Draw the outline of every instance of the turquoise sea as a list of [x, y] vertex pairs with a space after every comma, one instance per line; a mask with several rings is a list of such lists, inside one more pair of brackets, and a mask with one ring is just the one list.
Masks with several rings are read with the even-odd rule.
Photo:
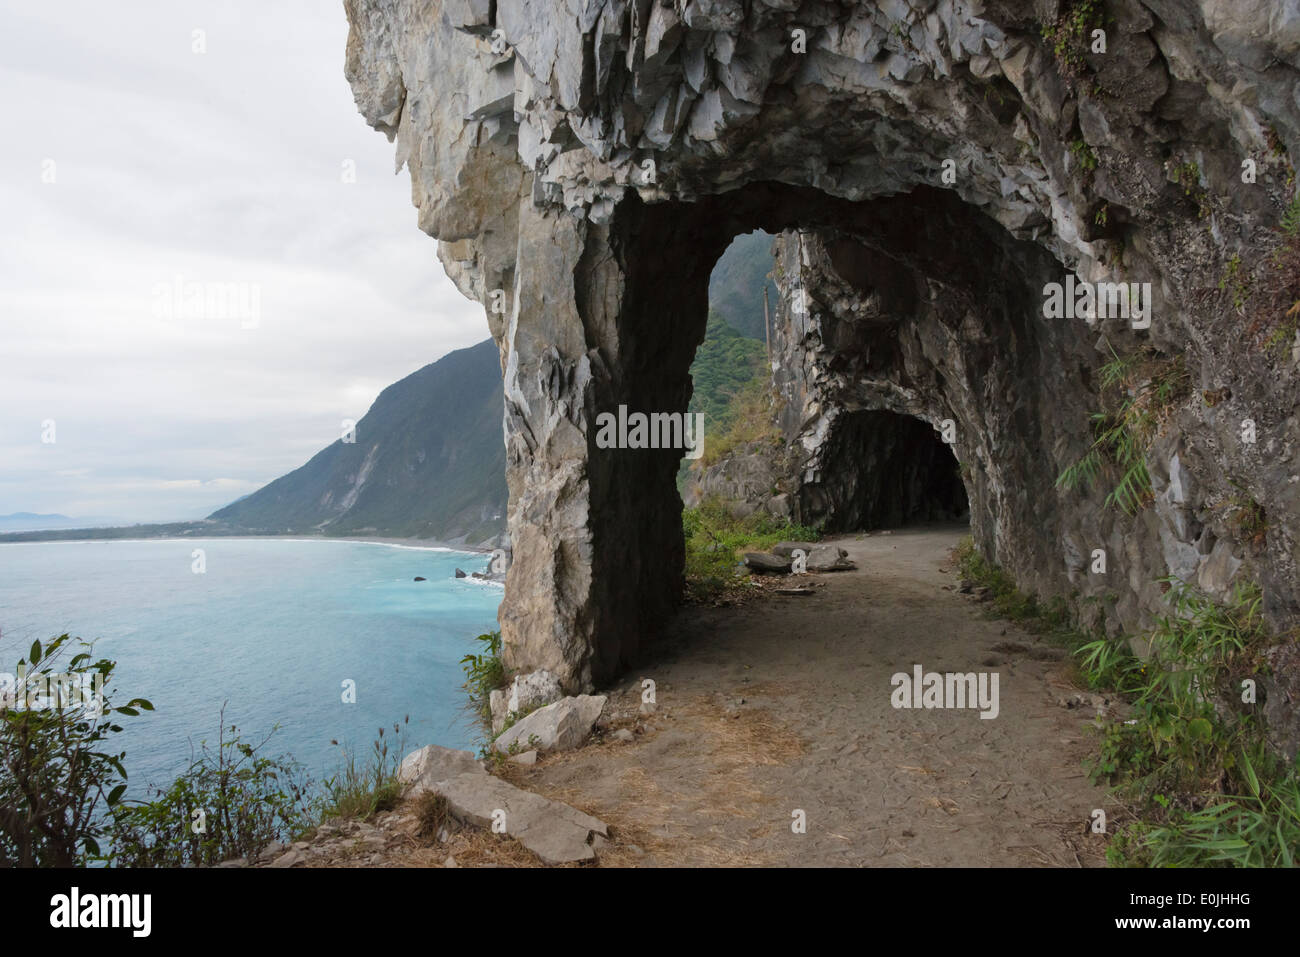
[[[259, 740], [278, 725], [266, 752], [293, 754], [317, 781], [336, 770], [343, 755], [331, 738], [365, 756], [381, 725], [391, 741], [392, 725], [405, 718], [405, 752], [430, 743], [477, 749], [481, 736], [464, 711], [460, 657], [477, 649], [473, 637], [494, 628], [501, 587], [454, 578], [455, 567], [481, 571], [488, 556], [440, 549], [343, 541], [215, 538], [175, 540], [0, 544], [0, 672], [12, 672], [33, 641], [67, 632], [95, 642], [95, 654], [117, 661], [112, 700], [119, 705], [136, 696], [150, 699], [157, 710], [121, 721], [131, 797], [143, 797], [144, 784], [168, 785], [185, 768], [202, 738], [215, 743], [223, 703], [226, 725], [236, 724], [245, 740]], [[343, 703], [344, 681], [355, 681], [356, 703]], [[203, 550], [203, 572], [196, 572], [195, 549]]]

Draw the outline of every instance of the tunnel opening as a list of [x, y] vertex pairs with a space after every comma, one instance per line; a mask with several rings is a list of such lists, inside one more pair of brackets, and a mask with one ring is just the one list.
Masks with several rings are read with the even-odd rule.
[[[706, 334], [712, 269], [735, 238], [759, 230], [786, 238], [782, 300], [799, 298], [788, 284], [824, 266], [819, 286], [810, 284], [806, 307], [772, 318], [772, 376], [782, 440], [798, 459], [796, 484], [837, 488], [826, 500], [796, 496], [795, 523], [807, 524], [820, 509], [830, 531], [960, 516], [967, 495], [972, 536], [992, 552], [1055, 522], [1056, 499], [1049, 494], [1007, 496], [1010, 489], [1050, 489], [1054, 478], [1052, 414], [1087, 421], [1087, 409], [1066, 408], [1051, 397], [1062, 377], [1078, 373], [1065, 365], [1069, 353], [1092, 352], [1086, 325], [1043, 324], [1041, 289], [1062, 267], [1042, 246], [1014, 238], [1005, 227], [951, 191], [921, 186], [902, 194], [851, 202], [808, 187], [763, 182], [689, 201], [645, 202], [631, 192], [608, 223], [583, 225], [577, 233], [572, 305], [584, 340], [545, 349], [530, 374], [556, 402], [579, 387], [587, 423], [619, 409], [685, 415], [692, 399], [691, 365]], [[553, 658], [572, 688], [611, 678], [633, 664], [639, 645], [661, 632], [683, 601], [685, 553], [678, 474], [684, 448], [602, 448], [593, 427], [580, 434], [560, 425], [575, 413], [557, 404], [550, 443], [584, 442], [571, 477], [587, 488], [552, 479], [535, 503], [515, 507], [528, 540], [516, 543], [516, 556], [535, 548], [543, 599], [556, 614], [538, 618], [527, 611], [537, 600], [517, 601], [510, 581], [501, 619]], [[948, 420], [954, 426], [949, 448], [932, 445], [934, 428]], [[546, 263], [554, 251], [540, 245], [527, 251]], [[874, 457], [886, 463], [868, 476], [861, 463]], [[521, 449], [534, 439], [533, 426], [520, 430]], [[556, 292], [526, 289], [546, 304]], [[981, 242], [984, 256], [970, 257], [971, 242]]]
[[822, 480], [803, 484], [799, 502], [804, 520], [813, 522], [829, 533], [886, 529], [933, 522], [969, 521], [969, 503], [958, 461], [939, 431], [920, 419], [885, 410], [860, 410], [842, 415], [826, 445]]

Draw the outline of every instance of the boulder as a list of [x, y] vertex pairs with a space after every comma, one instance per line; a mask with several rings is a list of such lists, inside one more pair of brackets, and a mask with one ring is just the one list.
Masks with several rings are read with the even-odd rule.
[[807, 555], [806, 567], [809, 572], [827, 572], [856, 569], [856, 564], [847, 558], [847, 550], [831, 545], [817, 545]]
[[469, 751], [451, 749], [432, 744], [406, 755], [399, 768], [397, 779], [407, 787], [406, 795], [410, 797], [428, 790], [434, 790], [437, 783], [461, 774], [486, 774], [484, 767]]
[[815, 549], [819, 547], [816, 543], [783, 541], [774, 546], [771, 551], [775, 555], [785, 558], [791, 558], [796, 549], [801, 550], [806, 554], [810, 553]]
[[527, 715], [495, 739], [492, 748], [501, 753], [508, 753], [511, 746], [517, 742], [519, 747], [537, 748], [544, 751], [573, 749], [581, 745], [589, 736], [607, 701], [605, 696], [580, 695], [576, 697], [566, 697]]
[[549, 865], [594, 859], [596, 853], [592, 845], [597, 836], [608, 837], [607, 826], [601, 821], [566, 805], [523, 790], [489, 774], [470, 772], [456, 776], [440, 785], [439, 792], [446, 798], [451, 816], [467, 825], [490, 829], [500, 812], [504, 813], [504, 833], [516, 839]]
[[557, 677], [545, 669], [530, 673], [516, 676], [509, 687], [500, 694], [492, 693], [489, 697], [489, 703], [492, 713], [493, 734], [499, 734], [508, 716], [532, 711], [556, 701], [565, 695]]
[[466, 578], [468, 574], [458, 567], [455, 570], [455, 578], [459, 579]]
[[416, 582], [422, 582], [428, 580], [424, 577], [420, 576], [415, 576], [413, 580]]
[[789, 557], [783, 558], [767, 553], [757, 552], [745, 552], [743, 557], [745, 565], [755, 572], [761, 574], [788, 574], [792, 567], [792, 561]]

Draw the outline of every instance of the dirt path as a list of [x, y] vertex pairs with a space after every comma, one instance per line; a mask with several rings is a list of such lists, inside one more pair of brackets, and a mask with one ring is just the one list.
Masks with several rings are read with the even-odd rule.
[[[635, 740], [621, 743], [611, 735], [579, 751], [549, 756], [530, 769], [510, 765], [504, 774], [520, 785], [576, 806], [609, 822], [616, 844], [601, 855], [604, 863], [665, 865], [1094, 866], [1102, 863], [1103, 838], [1086, 834], [1091, 809], [1106, 806], [1101, 789], [1090, 786], [1080, 762], [1090, 752], [1089, 715], [1057, 703], [1070, 689], [1059, 653], [1005, 622], [982, 619], [980, 606], [958, 593], [946, 560], [965, 529], [940, 528], [833, 539], [857, 562], [859, 570], [806, 578], [822, 583], [811, 597], [779, 597], [732, 608], [686, 610], [674, 632], [646, 656], [637, 674], [610, 693], [615, 726], [635, 729]], [[974, 710], [894, 709], [890, 676], [918, 664], [930, 672], [998, 672], [1000, 713], [990, 721]], [[638, 715], [642, 677], [655, 680], [658, 708], [654, 714]], [[807, 833], [792, 833], [792, 811], [806, 812]]]

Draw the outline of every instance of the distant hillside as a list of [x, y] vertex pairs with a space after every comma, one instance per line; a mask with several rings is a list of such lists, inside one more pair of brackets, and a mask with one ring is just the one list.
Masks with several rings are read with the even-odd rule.
[[763, 343], [744, 336], [729, 325], [718, 312], [710, 310], [705, 340], [698, 348], [691, 369], [693, 391], [689, 406], [690, 410], [704, 412], [707, 435], [718, 435], [730, 423], [732, 401], [744, 385], [763, 373], [765, 351]]
[[40, 530], [64, 527], [75, 520], [60, 514], [39, 514], [28, 512], [16, 512], [5, 515], [0, 515], [0, 531]]
[[774, 309], [777, 295], [775, 285], [767, 278], [774, 265], [771, 249], [774, 237], [770, 234], [760, 231], [737, 237], [716, 264], [710, 278], [709, 291], [710, 310], [717, 312], [734, 328], [746, 336], [761, 341], [765, 339], [763, 308], [763, 286], [768, 286], [771, 308]]
[[310, 533], [336, 536], [371, 534], [401, 537], [425, 537], [451, 542], [481, 543], [504, 532], [507, 497], [504, 444], [502, 435], [503, 395], [497, 348], [491, 340], [454, 352], [386, 388], [357, 425], [354, 444], [335, 441], [303, 466], [214, 513], [208, 518], [256, 534]]

